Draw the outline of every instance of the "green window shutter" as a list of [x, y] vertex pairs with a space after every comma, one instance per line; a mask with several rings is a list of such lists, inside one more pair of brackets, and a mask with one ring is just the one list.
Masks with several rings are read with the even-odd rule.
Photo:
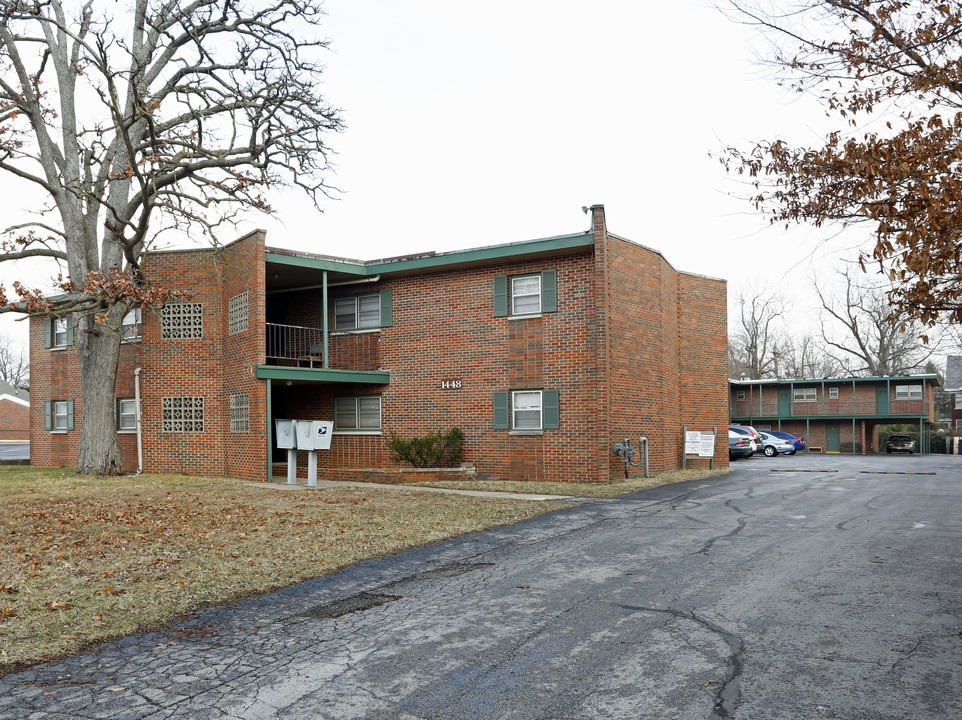
[[557, 312], [557, 271], [554, 269], [548, 269], [541, 272], [542, 282], [542, 312]]
[[53, 426], [52, 421], [52, 401], [48, 400], [44, 402], [44, 426], [45, 430], [52, 430]]
[[544, 429], [556, 429], [560, 428], [560, 413], [559, 392], [556, 390], [542, 390], [542, 411], [543, 417], [542, 421]]
[[72, 315], [67, 317], [65, 323], [67, 336], [66, 341], [67, 346], [73, 345], [74, 341], [74, 334], [76, 323], [76, 318]]
[[43, 317], [43, 327], [44, 347], [48, 348], [52, 347], [53, 337], [52, 329], [53, 319], [50, 317]]
[[385, 288], [380, 291], [380, 327], [389, 327], [393, 325], [393, 290], [390, 288]]
[[74, 401], [71, 399], [66, 401], [67, 405], [67, 430], [74, 430]]
[[509, 392], [505, 391], [498, 391], [493, 393], [494, 421], [494, 429], [506, 430], [510, 428], [509, 421]]
[[506, 275], [498, 275], [493, 277], [494, 295], [494, 317], [504, 317], [508, 316], [508, 280]]

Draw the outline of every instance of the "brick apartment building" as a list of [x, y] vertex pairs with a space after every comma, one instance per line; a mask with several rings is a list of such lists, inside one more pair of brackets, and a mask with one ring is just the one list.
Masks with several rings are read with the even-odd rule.
[[[610, 448], [617, 440], [647, 436], [653, 472], [680, 467], [683, 453], [682, 428], [722, 431], [728, 423], [726, 343], [726, 287], [724, 281], [678, 272], [657, 252], [607, 232], [603, 206], [594, 206], [589, 232], [461, 251], [362, 262], [266, 247], [264, 233], [255, 232], [221, 249], [158, 252], [147, 257], [147, 272], [166, 286], [191, 292], [190, 300], [130, 314], [122, 330], [124, 338], [116, 387], [118, 431], [126, 469], [137, 469], [135, 385], [140, 382], [143, 470], [227, 475], [264, 480], [286, 456], [274, 441], [274, 420], [282, 418], [332, 420], [335, 424], [331, 450], [319, 453], [322, 477], [348, 477], [361, 469], [392, 468], [385, 440], [391, 432], [407, 437], [458, 427], [465, 433], [465, 456], [484, 475], [519, 480], [606, 481], [624, 468]], [[31, 326], [33, 464], [73, 465], [83, 409], [69, 319], [33, 318]], [[727, 453], [721, 441], [713, 460], [726, 465]]]
[[928, 375], [855, 378], [832, 378], [801, 380], [732, 380], [730, 384], [731, 423], [751, 425], [760, 430], [779, 430], [804, 438], [810, 450], [829, 452], [865, 453], [879, 451], [879, 427], [883, 425], [909, 423], [919, 427], [920, 451], [928, 452], [929, 426], [935, 421], [934, 392], [939, 385], [938, 375]]
[[946, 360], [945, 391], [950, 397], [951, 417], [951, 434], [956, 435], [962, 435], [962, 356], [948, 356]]
[[24, 390], [15, 388], [5, 381], [0, 380], [0, 442], [11, 442], [24, 443], [29, 441], [30, 429], [30, 410], [29, 393]]

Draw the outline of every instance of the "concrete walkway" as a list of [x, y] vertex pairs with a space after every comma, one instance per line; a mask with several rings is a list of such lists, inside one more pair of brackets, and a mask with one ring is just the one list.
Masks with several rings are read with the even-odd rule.
[[316, 488], [307, 486], [305, 480], [299, 479], [296, 485], [288, 484], [284, 478], [275, 478], [272, 483], [252, 482], [247, 485], [270, 490], [291, 491], [301, 490], [310, 491], [331, 488], [354, 487], [368, 489], [408, 490], [418, 492], [444, 493], [476, 497], [515, 499], [533, 501], [570, 500], [581, 499], [570, 496], [542, 494], [528, 494], [429, 487], [421, 485], [374, 483], [351, 481], [340, 481], [318, 480]]

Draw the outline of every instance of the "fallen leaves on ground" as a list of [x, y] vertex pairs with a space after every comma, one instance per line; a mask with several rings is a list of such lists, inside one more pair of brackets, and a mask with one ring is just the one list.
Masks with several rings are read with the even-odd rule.
[[12, 667], [62, 654], [92, 641], [122, 635], [163, 622], [200, 607], [275, 589], [374, 557], [493, 526], [507, 524], [561, 507], [554, 503], [486, 499], [392, 489], [337, 488], [314, 491], [286, 491], [230, 479], [151, 475], [115, 478], [88, 478], [56, 468], [0, 467], [0, 674]]

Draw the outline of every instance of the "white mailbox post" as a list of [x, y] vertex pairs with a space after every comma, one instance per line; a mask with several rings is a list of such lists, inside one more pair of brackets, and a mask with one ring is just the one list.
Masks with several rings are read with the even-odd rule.
[[295, 429], [296, 421], [288, 419], [277, 419], [275, 423], [277, 443], [277, 447], [281, 449], [287, 449], [287, 484], [296, 484], [296, 448]]
[[297, 450], [308, 450], [308, 487], [317, 487], [317, 450], [326, 450], [330, 448], [331, 437], [333, 428], [333, 423], [326, 421], [302, 421], [296, 421], [296, 430]]

